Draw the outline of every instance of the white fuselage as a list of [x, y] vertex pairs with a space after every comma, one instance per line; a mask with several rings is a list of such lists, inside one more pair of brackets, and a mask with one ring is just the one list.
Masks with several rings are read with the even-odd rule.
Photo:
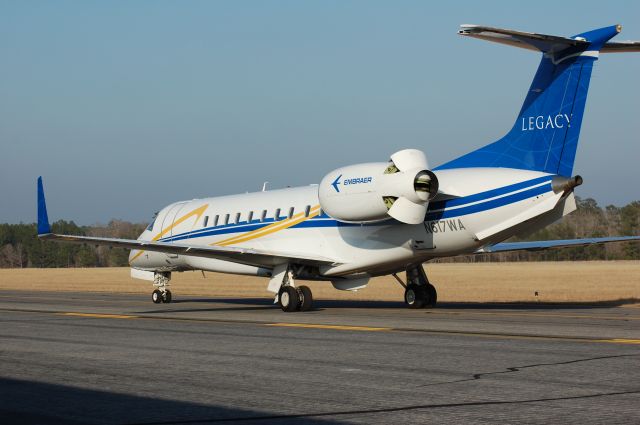
[[[553, 175], [540, 172], [500, 168], [467, 168], [434, 171], [440, 183], [440, 195], [430, 202], [425, 222], [417, 225], [402, 224], [392, 219], [373, 223], [343, 223], [328, 216], [320, 208], [317, 185], [194, 200], [174, 203], [161, 210], [155, 220], [139, 239], [213, 246], [232, 246], [326, 258], [333, 262], [318, 268], [310, 278], [325, 279], [361, 274], [372, 276], [395, 272], [436, 257], [469, 254], [490, 243], [496, 243], [521, 232], [537, 230], [576, 209], [572, 194], [553, 189]], [[203, 270], [230, 273], [269, 276], [270, 269], [199, 257], [133, 250], [130, 256], [130, 265], [137, 269], [153, 271]]]

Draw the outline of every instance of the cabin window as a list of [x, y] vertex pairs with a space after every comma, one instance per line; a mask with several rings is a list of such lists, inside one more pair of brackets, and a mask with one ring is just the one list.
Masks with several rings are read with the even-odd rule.
[[237, 213], [235, 217], [235, 224], [238, 224], [240, 222], [241, 214], [242, 213]]
[[231, 215], [227, 214], [226, 213], [224, 221], [224, 225], [228, 225], [229, 224], [229, 220], [230, 216]]
[[305, 209], [305, 217], [309, 217], [310, 213], [311, 206], [309, 205], [307, 205]]
[[319, 217], [322, 217], [324, 215], [324, 211], [321, 209], [319, 209]]
[[295, 209], [294, 207], [290, 207], [288, 217], [290, 220], [293, 217]]
[[280, 208], [279, 208], [275, 210], [275, 214], [274, 217], [275, 221], [279, 220], [279, 218], [281, 210]]
[[213, 221], [213, 225], [215, 228], [218, 224], [219, 220], [219, 215], [215, 215], [214, 222]]
[[250, 223], [252, 222], [253, 218], [253, 211], [250, 211], [248, 214], [247, 222]]
[[209, 220], [209, 216], [205, 216], [203, 222], [203, 227], [207, 227], [208, 222]]
[[263, 210], [261, 216], [260, 221], [263, 222], [266, 220], [267, 212], [267, 210]]

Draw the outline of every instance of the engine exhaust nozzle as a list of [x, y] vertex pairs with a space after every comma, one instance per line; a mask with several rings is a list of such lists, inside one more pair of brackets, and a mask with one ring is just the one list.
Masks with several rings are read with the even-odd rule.
[[570, 178], [559, 176], [554, 177], [552, 181], [552, 187], [555, 193], [568, 192], [573, 190], [574, 188], [583, 184], [583, 178], [579, 175]]

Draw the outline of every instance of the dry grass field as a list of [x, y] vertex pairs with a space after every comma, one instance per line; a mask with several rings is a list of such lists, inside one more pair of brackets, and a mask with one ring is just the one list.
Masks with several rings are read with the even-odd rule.
[[[453, 264], [426, 264], [430, 280], [437, 286], [440, 302], [595, 302], [624, 300], [640, 302], [640, 261], [612, 261], [608, 262], [509, 263]], [[0, 269], [0, 290], [67, 291], [109, 292], [150, 294], [152, 289], [151, 282], [130, 279], [128, 268], [95, 268], [89, 269]], [[186, 272], [173, 274], [172, 287], [174, 296], [187, 295], [230, 297], [271, 297], [266, 290], [267, 279], [211, 273]], [[403, 290], [392, 277], [374, 278], [366, 289], [353, 293], [334, 290], [330, 283], [318, 282], [304, 282], [312, 288], [315, 299], [354, 300], [402, 300]]]

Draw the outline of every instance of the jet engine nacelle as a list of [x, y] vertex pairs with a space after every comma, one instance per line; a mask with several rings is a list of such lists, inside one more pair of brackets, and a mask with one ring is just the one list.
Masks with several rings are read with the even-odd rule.
[[391, 217], [406, 224], [417, 224], [423, 222], [427, 211], [428, 203], [438, 193], [438, 179], [428, 168], [428, 164], [425, 154], [421, 151], [413, 149], [406, 149], [393, 154], [389, 162], [357, 164], [340, 168], [328, 173], [322, 180], [319, 187], [319, 199], [322, 210], [338, 221], [360, 223], [380, 221]]

